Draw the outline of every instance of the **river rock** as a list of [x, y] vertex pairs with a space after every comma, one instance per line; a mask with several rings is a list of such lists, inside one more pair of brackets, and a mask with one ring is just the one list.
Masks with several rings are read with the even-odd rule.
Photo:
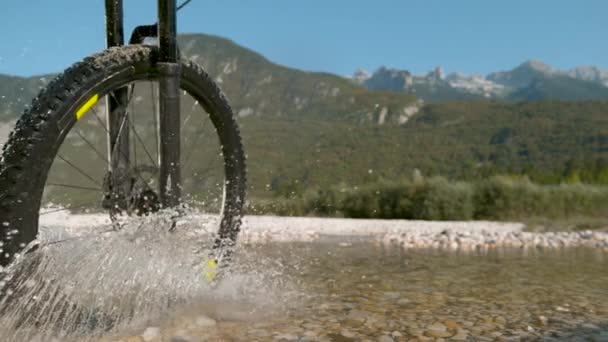
[[536, 325], [541, 326], [546, 326], [548, 323], [548, 318], [542, 315], [541, 315], [539, 316], [538, 316], [536, 321]]
[[384, 335], [377, 339], [379, 340], [376, 341], [381, 342], [394, 342], [393, 338], [390, 337], [386, 335]]
[[159, 341], [161, 337], [161, 333], [160, 328], [156, 327], [147, 327], [141, 336], [144, 342], [152, 342]]
[[213, 319], [209, 317], [202, 315], [200, 316], [198, 316], [195, 320], [195, 324], [199, 327], [209, 327], [216, 326], [217, 322]]
[[458, 328], [459, 326], [459, 324], [454, 320], [449, 319], [445, 321], [444, 320], [444, 324], [447, 328], [448, 329], [452, 330]]
[[395, 300], [399, 298], [400, 298], [401, 294], [399, 292], [389, 291], [388, 291], [383, 293], [383, 296], [388, 299]]
[[464, 330], [459, 330], [456, 335], [452, 336], [450, 339], [454, 341], [467, 341], [469, 337], [468, 332]]
[[285, 333], [283, 334], [279, 334], [274, 336], [274, 339], [279, 340], [289, 340], [287, 341], [297, 340], [298, 338], [298, 336], [293, 334]]
[[132, 336], [120, 340], [120, 341], [125, 342], [142, 342], [145, 340], [140, 336]]
[[348, 315], [347, 318], [354, 321], [364, 322], [370, 315], [369, 313], [359, 310], [351, 310]]
[[340, 332], [341, 335], [347, 338], [354, 338], [358, 335], [357, 334], [350, 331], [346, 329], [342, 329]]
[[444, 324], [437, 322], [426, 327], [425, 335], [432, 337], [438, 338], [449, 337], [453, 335], [449, 331], [448, 333], [447, 328]]
[[181, 336], [173, 336], [170, 341], [171, 342], [194, 342], [194, 340], [192, 339]]

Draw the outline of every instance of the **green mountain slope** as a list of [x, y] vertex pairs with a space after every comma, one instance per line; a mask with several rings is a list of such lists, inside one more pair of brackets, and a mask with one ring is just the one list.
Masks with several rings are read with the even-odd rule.
[[358, 122], [378, 121], [381, 108], [387, 108], [385, 122], [397, 122], [404, 109], [415, 101], [415, 97], [407, 94], [397, 94], [386, 91], [370, 91], [341, 77], [325, 73], [304, 72], [274, 64], [255, 52], [245, 49], [226, 39], [200, 34], [180, 35], [180, 44], [182, 53], [200, 64], [214, 77], [228, 97], [238, 116], [287, 117], [300, 117], [335, 120], [334, 119]]
[[[577, 168], [600, 167], [608, 174], [608, 101], [569, 102], [557, 101], [511, 104], [481, 101], [425, 105], [418, 114], [402, 126], [394, 125], [360, 124], [346, 121], [294, 118], [268, 118], [252, 116], [238, 119], [247, 158], [249, 190], [249, 198], [254, 201], [278, 195], [299, 195], [308, 189], [323, 188], [343, 184], [347, 188], [381, 180], [397, 180], [411, 177], [416, 169], [424, 175], [442, 175], [453, 179], [474, 180], [494, 174], [525, 174], [544, 182], [559, 182]], [[183, 144], [185, 156], [217, 151], [217, 142], [209, 129], [190, 124], [184, 126], [191, 140]], [[73, 136], [72, 146], [61, 153], [86, 171], [105, 171], [105, 163], [91, 152], [78, 136]], [[209, 154], [190, 159], [184, 174], [202, 173], [211, 166], [220, 167], [220, 163]], [[54, 180], [80, 180], [83, 187], [88, 182], [65, 165], [58, 164]], [[96, 146], [105, 146], [104, 130], [97, 126], [97, 130], [81, 129]], [[140, 135], [148, 142], [149, 152], [155, 155], [153, 137], [140, 129]], [[137, 153], [144, 162], [146, 158], [144, 150]], [[87, 120], [95, 125], [95, 117], [91, 115]], [[146, 124], [141, 116], [136, 121], [141, 125]], [[198, 119], [187, 121], [197, 123]]]
[[265, 189], [281, 192], [313, 186], [323, 187], [340, 183], [357, 185], [380, 179], [397, 179], [410, 176], [416, 168], [426, 175], [442, 175], [459, 179], [475, 179], [489, 174], [522, 173], [536, 177], [555, 176], [556, 178], [542, 180], [559, 181], [574, 161], [583, 165], [608, 162], [608, 101], [571, 102], [547, 101], [532, 103], [510, 104], [482, 101], [426, 105], [415, 117], [402, 126], [378, 126], [312, 121], [303, 122], [282, 120], [262, 121], [251, 118], [241, 121], [245, 145], [248, 150], [251, 179], [255, 196], [263, 195]]
[[[285, 117], [301, 117], [334, 120], [347, 120], [355, 122], [378, 122], [381, 116], [383, 122], [398, 122], [405, 109], [417, 100], [413, 95], [395, 93], [387, 91], [373, 91], [354, 84], [341, 77], [325, 73], [306, 72], [284, 67], [273, 63], [257, 53], [242, 47], [227, 39], [203, 34], [185, 34], [178, 37], [182, 55], [201, 64], [219, 84], [228, 97], [238, 116]], [[0, 79], [0, 118], [15, 118], [37, 93], [46, 78], [36, 77], [26, 78], [3, 76]]]

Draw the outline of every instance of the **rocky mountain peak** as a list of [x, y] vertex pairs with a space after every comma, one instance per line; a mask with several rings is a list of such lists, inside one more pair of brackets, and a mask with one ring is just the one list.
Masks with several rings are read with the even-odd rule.
[[351, 78], [354, 82], [358, 84], [362, 84], [370, 78], [372, 76], [368, 72], [361, 68], [358, 68], [354, 73]]
[[541, 61], [537, 60], [529, 60], [520, 65], [520, 68], [527, 68], [540, 72], [547, 74], [552, 74], [553, 72], [553, 68], [549, 65]]

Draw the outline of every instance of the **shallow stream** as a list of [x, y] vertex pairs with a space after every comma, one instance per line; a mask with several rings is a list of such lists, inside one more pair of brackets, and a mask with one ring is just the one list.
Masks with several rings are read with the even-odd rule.
[[186, 234], [165, 234], [156, 228], [139, 228], [127, 234], [114, 233], [103, 238], [76, 240], [46, 247], [32, 255], [40, 255], [30, 268], [36, 270], [21, 280], [10, 301], [4, 300], [0, 340], [67, 341], [71, 340], [134, 341], [372, 341], [447, 340], [476, 341], [509, 340], [608, 341], [608, 253], [593, 249], [579, 248], [548, 250], [499, 249], [482, 252], [453, 252], [433, 250], [409, 250], [342, 238], [311, 243], [277, 242], [241, 246], [233, 271], [213, 288], [203, 280], [201, 265], [206, 255], [201, 236]]

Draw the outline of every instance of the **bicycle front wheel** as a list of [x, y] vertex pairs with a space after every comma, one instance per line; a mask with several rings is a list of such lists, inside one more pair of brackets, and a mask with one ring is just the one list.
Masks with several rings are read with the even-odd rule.
[[[161, 160], [159, 153], [159, 132], [157, 47], [135, 45], [111, 48], [77, 63], [54, 80], [39, 95], [17, 123], [4, 148], [0, 170], [0, 209], [2, 252], [0, 264], [5, 265], [29, 243], [37, 237], [39, 227], [45, 216], [62, 211], [105, 213], [112, 222], [122, 216], [149, 215], [163, 209], [159, 196], [159, 172]], [[231, 247], [235, 243], [240, 227], [246, 187], [245, 158], [238, 127], [231, 109], [218, 87], [200, 67], [190, 61], [182, 61], [180, 84], [183, 93], [180, 98], [180, 137], [179, 166], [182, 173], [180, 207], [188, 206], [200, 210], [204, 215], [216, 217], [218, 231], [215, 247]]]

